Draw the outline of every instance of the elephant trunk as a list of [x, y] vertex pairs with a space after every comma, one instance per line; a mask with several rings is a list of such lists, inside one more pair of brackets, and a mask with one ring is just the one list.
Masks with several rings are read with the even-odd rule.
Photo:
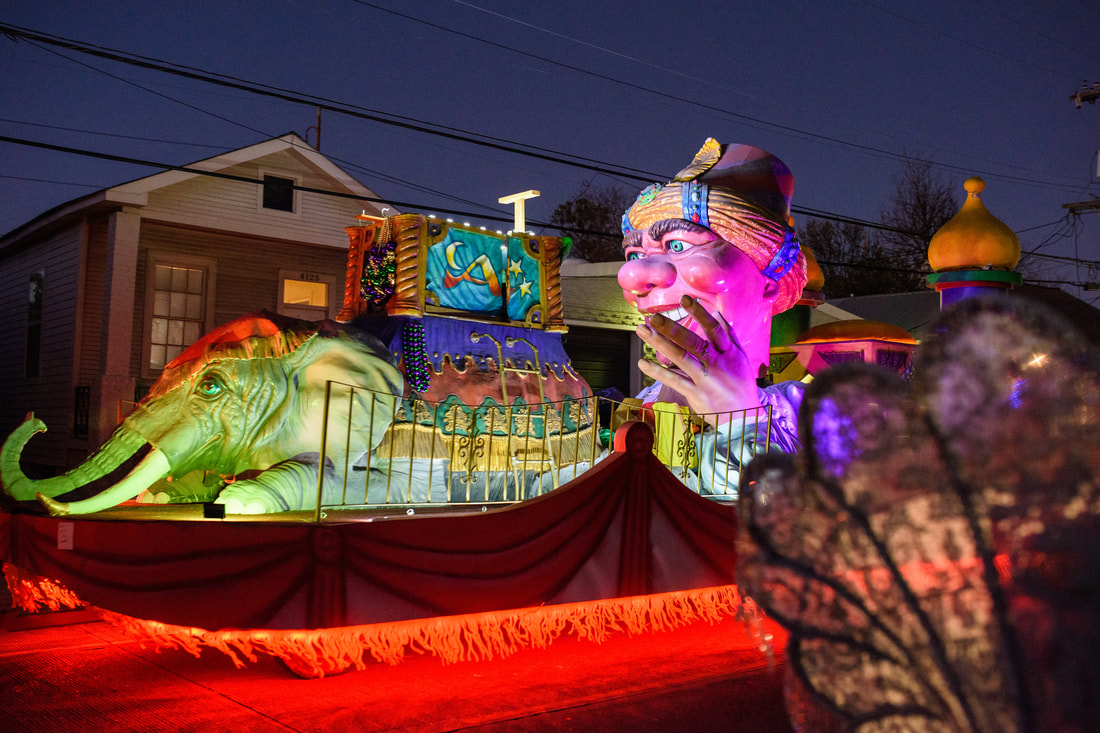
[[60, 476], [39, 480], [28, 478], [20, 469], [20, 456], [25, 445], [35, 434], [46, 431], [46, 425], [30, 412], [26, 419], [5, 441], [0, 451], [0, 482], [7, 493], [17, 501], [33, 500], [37, 494], [50, 497], [62, 495], [110, 474], [148, 444], [145, 439], [131, 430], [121, 428], [102, 446], [79, 466]]
[[41, 494], [37, 495], [39, 500], [53, 516], [63, 516], [73, 514], [88, 514], [110, 508], [135, 497], [142, 491], [171, 472], [171, 467], [167, 457], [159, 450], [154, 448], [135, 468], [120, 481], [98, 494], [88, 499], [69, 503], [59, 502]]

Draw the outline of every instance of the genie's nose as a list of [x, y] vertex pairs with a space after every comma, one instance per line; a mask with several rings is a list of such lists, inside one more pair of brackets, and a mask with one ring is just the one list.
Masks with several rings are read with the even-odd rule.
[[617, 277], [620, 287], [624, 290], [639, 296], [644, 296], [655, 289], [671, 287], [676, 281], [677, 273], [675, 266], [662, 256], [653, 256], [628, 261], [620, 267]]

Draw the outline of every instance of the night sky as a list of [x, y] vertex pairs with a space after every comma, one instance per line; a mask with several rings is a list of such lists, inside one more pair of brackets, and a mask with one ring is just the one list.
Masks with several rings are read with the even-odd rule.
[[[1100, 82], [1100, 5], [1093, 0], [930, 0], [917, 4], [888, 2], [682, 2], [562, 0], [337, 0], [55, 2], [48, 0], [7, 0], [0, 10], [0, 22], [384, 113], [559, 155], [589, 158], [598, 166], [641, 171], [663, 181], [688, 162], [706, 136], [761, 146], [783, 159], [796, 175], [794, 206], [877, 222], [905, 154], [935, 160], [938, 174], [958, 184], [974, 173], [986, 179], [985, 205], [1019, 234], [1024, 249], [1100, 262], [1100, 211], [1082, 216], [1076, 228], [1066, 226], [1064, 204], [1100, 196], [1096, 156], [1100, 143], [1100, 103], [1076, 108], [1069, 97], [1086, 83]], [[173, 164], [184, 164], [292, 131], [305, 136], [316, 120], [316, 107], [256, 95], [0, 35], [0, 135]], [[322, 123], [321, 150], [381, 196], [429, 213], [441, 207], [472, 212], [508, 212], [496, 198], [533, 187], [544, 195], [528, 204], [528, 219], [546, 221], [554, 206], [604, 174], [326, 111]], [[158, 170], [2, 142], [0, 152], [0, 233], [9, 231], [55, 205]], [[1076, 282], [1100, 279], [1087, 268], [1041, 260], [1033, 263], [1035, 277]], [[619, 177], [635, 189], [644, 183]]]

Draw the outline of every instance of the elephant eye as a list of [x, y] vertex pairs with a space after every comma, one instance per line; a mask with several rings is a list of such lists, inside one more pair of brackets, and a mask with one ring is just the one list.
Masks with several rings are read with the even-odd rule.
[[224, 386], [220, 379], [212, 375], [204, 378], [197, 386], [197, 392], [204, 397], [214, 397], [220, 394], [223, 390]]

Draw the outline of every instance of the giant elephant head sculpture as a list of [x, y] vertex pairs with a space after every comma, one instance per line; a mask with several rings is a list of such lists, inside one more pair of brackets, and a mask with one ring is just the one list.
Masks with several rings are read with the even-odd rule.
[[[17, 501], [39, 498], [54, 515], [90, 513], [111, 507], [142, 494], [142, 500], [155, 502], [218, 501], [231, 513], [257, 513], [315, 508], [320, 470], [327, 492], [340, 487], [346, 467], [381, 442], [405, 384], [388, 351], [374, 336], [331, 321], [312, 323], [263, 312], [238, 318], [210, 332], [169, 364], [146, 396], [98, 451], [71, 472], [50, 479], [32, 480], [21, 471], [18, 458], [27, 441], [46, 426], [31, 414], [0, 448], [0, 479], [6, 492]], [[67, 503], [52, 499], [108, 476], [144, 451], [145, 455], [129, 473], [92, 497]], [[324, 466], [319, 459], [323, 432], [327, 434]]]

